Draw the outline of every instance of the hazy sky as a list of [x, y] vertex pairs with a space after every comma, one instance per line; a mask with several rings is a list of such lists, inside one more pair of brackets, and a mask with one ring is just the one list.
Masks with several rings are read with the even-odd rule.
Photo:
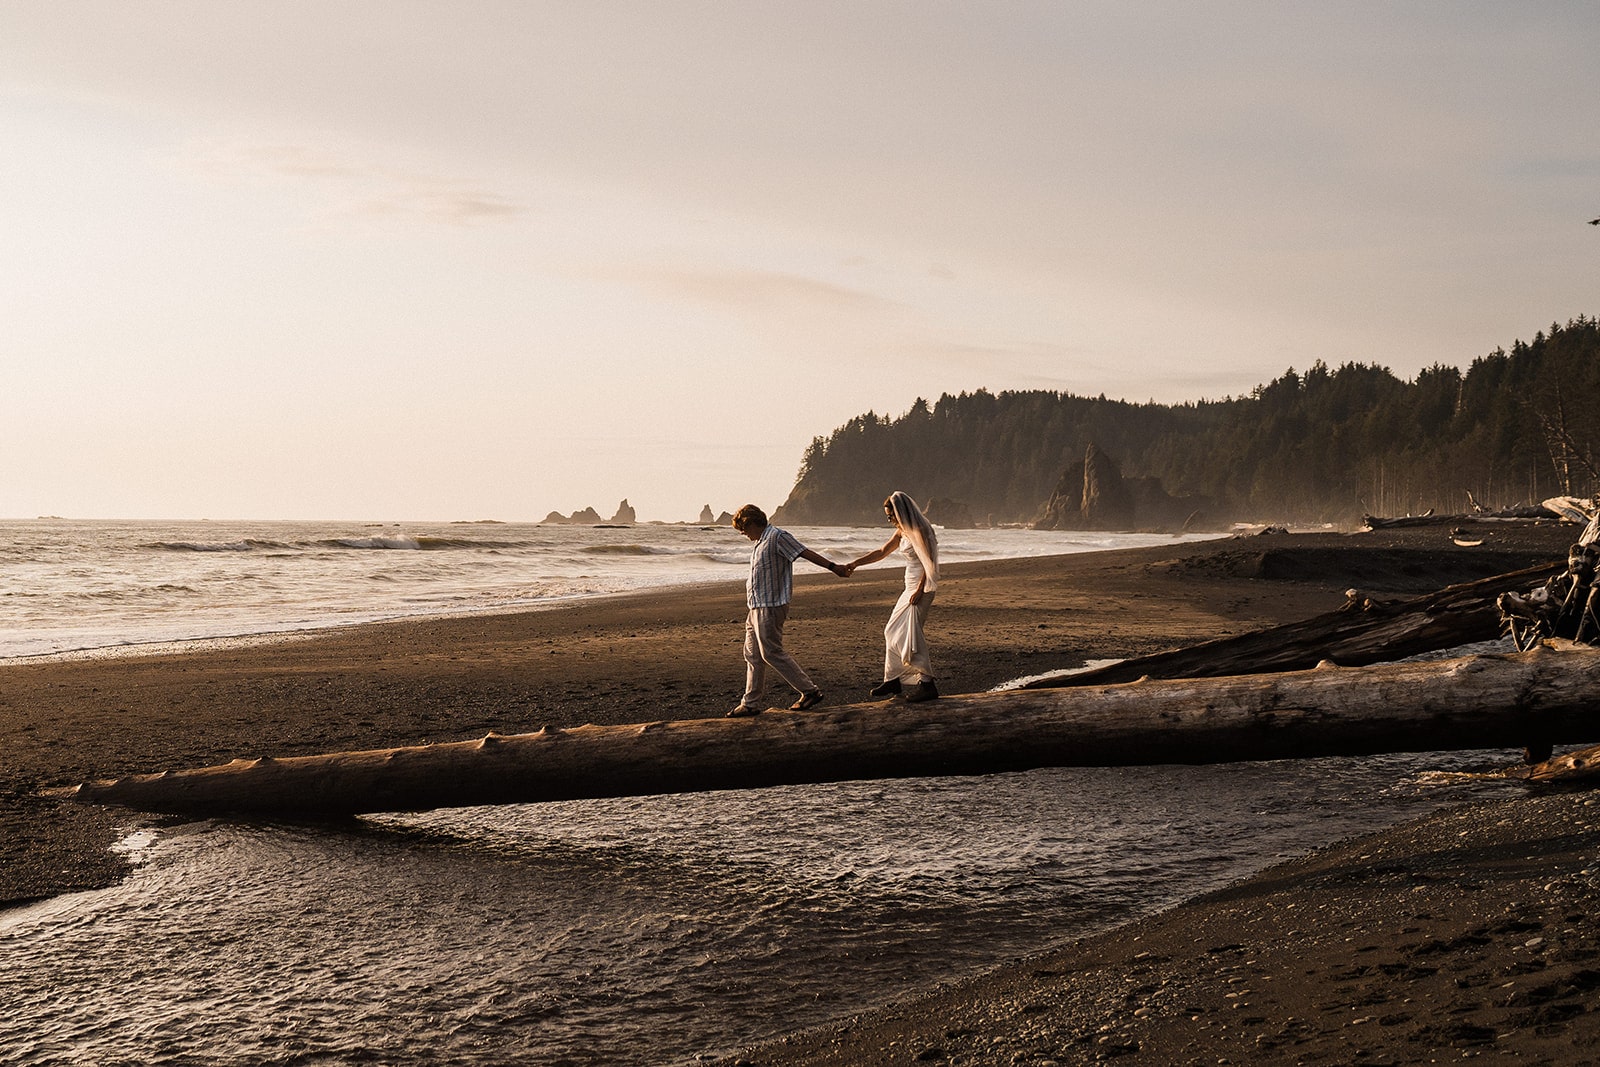
[[866, 409], [896, 415], [943, 392], [1040, 388], [1162, 402], [1234, 396], [1313, 360], [1376, 362], [1407, 378], [1434, 362], [1458, 365], [1576, 315], [1600, 312], [1600, 160], [1600, 22], [1591, 3], [1012, 2], [460, 0], [0, 0], [0, 367], [0, 516], [435, 519], [527, 519], [630, 499], [642, 519], [674, 520], [787, 497], [806, 443]]

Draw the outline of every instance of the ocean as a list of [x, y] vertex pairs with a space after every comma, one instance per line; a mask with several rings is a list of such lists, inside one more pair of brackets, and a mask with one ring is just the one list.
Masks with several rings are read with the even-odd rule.
[[[700, 582], [742, 580], [748, 568], [749, 542], [729, 527], [670, 524], [608, 526], [483, 523], [42, 521], [0, 521], [0, 658], [50, 654], [125, 651], [157, 643], [278, 634], [411, 616], [518, 610], [599, 595]], [[1173, 542], [1169, 535], [1072, 533], [1000, 529], [942, 532], [940, 557], [944, 562], [1065, 553]], [[794, 531], [808, 546], [834, 558], [851, 558], [883, 543], [888, 529], [795, 526]]]
[[[978, 777], [869, 782], [370, 816], [333, 826], [129, 818], [120, 848], [136, 865], [124, 884], [0, 912], [0, 1056], [7, 1064], [526, 1064], [531, 1065], [682, 1064], [890, 1002], [1164, 908], [1311, 849], [1511, 786], [1454, 774], [1509, 754], [1458, 753], [1193, 767], [1067, 768]], [[741, 578], [748, 544], [730, 530], [670, 526], [609, 529], [501, 525], [37, 522], [0, 524], [7, 656], [130, 654], [168, 641], [234, 639], [407, 615], [505, 610], [653, 586]], [[944, 559], [974, 559], [1148, 543], [1127, 537], [948, 531]], [[840, 556], [881, 543], [880, 530], [799, 529], [818, 550]]]

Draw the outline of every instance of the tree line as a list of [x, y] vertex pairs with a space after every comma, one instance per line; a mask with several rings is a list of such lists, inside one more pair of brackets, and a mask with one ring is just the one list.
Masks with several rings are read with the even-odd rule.
[[920, 502], [956, 501], [983, 523], [1029, 523], [1036, 517], [1065, 472], [1082, 461], [1091, 442], [1116, 461], [1125, 477], [1156, 478], [1169, 494], [1201, 499], [1212, 524], [1232, 521], [1352, 523], [1363, 516], [1466, 512], [1474, 502], [1494, 511], [1561, 495], [1591, 496], [1600, 490], [1600, 321], [1583, 316], [1473, 360], [1467, 370], [1436, 364], [1406, 382], [1378, 364], [1349, 362], [1332, 369], [1319, 360], [1303, 372], [1290, 371], [1244, 397], [1173, 404], [1139, 403], [1046, 391], [965, 392], [917, 402], [897, 418], [868, 411], [809, 444], [781, 517], [791, 524], [876, 524], [887, 492], [902, 488]]

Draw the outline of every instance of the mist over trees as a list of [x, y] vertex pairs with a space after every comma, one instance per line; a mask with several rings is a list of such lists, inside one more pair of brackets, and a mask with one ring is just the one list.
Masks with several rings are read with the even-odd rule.
[[1089, 398], [1048, 391], [975, 392], [918, 401], [897, 418], [868, 411], [810, 443], [793, 490], [779, 515], [790, 524], [878, 524], [885, 495], [901, 488], [925, 505], [932, 501], [959, 501], [982, 523], [1033, 522], [1065, 471], [1082, 461], [1091, 442], [1116, 461], [1127, 478], [1156, 478], [1169, 494], [1206, 499], [1205, 521], [1212, 526], [1234, 521], [1355, 523], [1365, 514], [1388, 516], [1469, 511], [1469, 496], [1491, 511], [1560, 495], [1592, 496], [1600, 489], [1595, 448], [1600, 444], [1600, 321], [1582, 316], [1457, 368], [1434, 364], [1408, 383], [1380, 365], [1351, 361], [1331, 369], [1320, 360], [1302, 372], [1291, 370], [1245, 397], [1169, 405]]

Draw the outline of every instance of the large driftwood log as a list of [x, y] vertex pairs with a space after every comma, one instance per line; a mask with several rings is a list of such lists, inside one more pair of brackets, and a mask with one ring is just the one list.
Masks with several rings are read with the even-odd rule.
[[1363, 527], [1369, 530], [1455, 523], [1468, 520], [1466, 516], [1459, 515], [1445, 516], [1436, 516], [1432, 508], [1420, 516], [1386, 517], [1363, 515]]
[[1600, 746], [1592, 746], [1556, 756], [1530, 766], [1509, 769], [1504, 773], [1506, 777], [1520, 778], [1537, 783], [1578, 786], [1586, 786], [1600, 779]]
[[1357, 597], [1341, 609], [1303, 621], [1128, 660], [1075, 674], [1042, 678], [1025, 683], [1024, 688], [1041, 689], [1132, 681], [1145, 677], [1162, 679], [1216, 677], [1306, 669], [1327, 661], [1343, 666], [1363, 666], [1494, 639], [1501, 635], [1502, 619], [1496, 599], [1503, 592], [1523, 592], [1563, 572], [1564, 563], [1554, 563], [1455, 585], [1412, 600], [1386, 602]]
[[241, 760], [222, 766], [90, 783], [56, 794], [145, 810], [204, 815], [252, 813], [294, 817], [331, 817], [366, 812], [747, 788], [859, 779], [986, 774], [1042, 767], [1214, 762], [1456, 749], [1523, 747], [1535, 738], [1564, 745], [1600, 737], [1592, 700], [1600, 685], [1600, 650], [1577, 647], [1350, 670], [1330, 667], [1282, 674], [954, 696], [919, 704], [856, 705], [803, 713], [773, 711], [747, 719], [710, 719], [577, 728], [408, 748], [277, 759]]

